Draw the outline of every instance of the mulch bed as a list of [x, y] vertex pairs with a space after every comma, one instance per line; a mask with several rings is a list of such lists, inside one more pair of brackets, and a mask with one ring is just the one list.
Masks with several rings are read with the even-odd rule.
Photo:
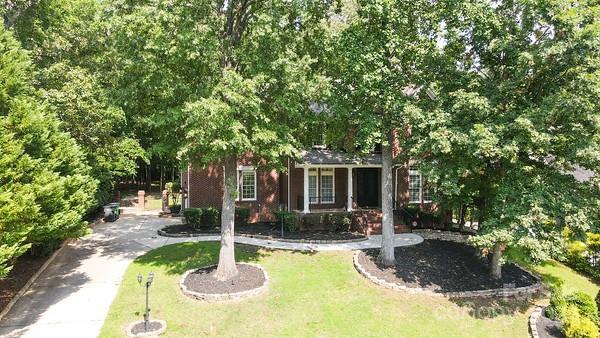
[[[239, 235], [252, 236], [257, 236], [266, 237], [270, 239], [288, 240], [325, 241], [341, 241], [365, 239], [367, 238], [362, 234], [350, 232], [309, 231], [300, 231], [292, 232], [284, 231], [284, 237], [281, 236], [281, 228], [277, 226], [265, 224], [250, 224], [237, 227], [235, 233]], [[187, 224], [176, 224], [164, 227], [159, 232], [160, 235], [179, 237], [210, 235], [220, 234], [220, 227], [210, 228], [209, 227], [196, 229]]]
[[562, 330], [562, 325], [559, 321], [553, 320], [545, 316], [544, 311], [542, 313], [538, 319], [536, 323], [536, 327], [540, 338], [566, 338]]
[[411, 288], [423, 288], [438, 292], [458, 292], [482, 290], [501, 288], [507, 284], [512, 284], [516, 287], [530, 286], [537, 281], [527, 272], [515, 265], [509, 264], [502, 266], [502, 280], [496, 281], [489, 276], [488, 269], [482, 260], [475, 256], [475, 249], [467, 245], [447, 241], [433, 240], [426, 240], [418, 245], [395, 248], [396, 267], [384, 268], [377, 263], [377, 257], [380, 249], [372, 249], [364, 250], [359, 256], [359, 263], [372, 275], [390, 283], [394, 283]]
[[130, 330], [133, 334], [137, 334], [147, 332], [153, 332], [157, 331], [161, 329], [163, 325], [159, 322], [150, 320], [148, 326], [148, 330], [146, 331], [145, 329], [144, 322], [139, 323], [133, 326], [134, 327]]
[[40, 257], [33, 257], [27, 254], [26, 254], [18, 258], [12, 269], [6, 277], [0, 280], [0, 311], [2, 311], [11, 300], [46, 261], [49, 257], [48, 256]]
[[256, 289], [264, 285], [265, 281], [265, 276], [262, 270], [255, 266], [243, 264], [237, 264], [238, 274], [232, 278], [226, 281], [220, 281], [215, 278], [213, 273], [217, 269], [217, 265], [199, 269], [189, 274], [183, 283], [190, 291], [209, 294], [215, 294], [236, 293]]

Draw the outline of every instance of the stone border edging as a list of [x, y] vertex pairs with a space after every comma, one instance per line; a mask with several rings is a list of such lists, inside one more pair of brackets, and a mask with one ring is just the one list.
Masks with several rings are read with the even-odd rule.
[[31, 286], [39, 277], [64, 249], [68, 244], [72, 242], [72, 239], [67, 239], [62, 243], [61, 247], [54, 252], [38, 270], [37, 272], [33, 274], [23, 287], [17, 293], [0, 313], [0, 319], [1, 321], [4, 317], [12, 308], [16, 303], [26, 292]]
[[429, 289], [423, 288], [413, 288], [395, 283], [388, 282], [369, 273], [359, 262], [359, 254], [363, 251], [356, 250], [353, 256], [353, 263], [358, 272], [372, 282], [383, 287], [397, 291], [406, 292], [412, 294], [422, 294], [430, 296], [451, 298], [455, 297], [460, 298], [464, 298], [479, 297], [484, 298], [500, 296], [506, 296], [529, 295], [536, 293], [542, 289], [541, 279], [527, 270], [519, 267], [531, 275], [537, 282], [529, 286], [510, 288], [502, 288], [483, 290], [467, 291], [455, 292], [457, 291], [443, 292], [435, 292]]
[[449, 241], [459, 243], [468, 244], [468, 240], [472, 235], [456, 232], [446, 230], [424, 229], [413, 229], [412, 232], [419, 235], [425, 239], [434, 240], [438, 240]]
[[[368, 240], [368, 237], [366, 236], [359, 238], [354, 239], [334, 240], [316, 240], [294, 239], [276, 238], [268, 236], [262, 235], [247, 234], [241, 233], [236, 233], [233, 235], [240, 236], [250, 238], [273, 241], [278, 242], [299, 243], [306, 244], [340, 244], [356, 242], [360, 242]], [[220, 235], [220, 232], [210, 233], [201, 233], [197, 234], [181, 233], [171, 234], [160, 229], [156, 231], [158, 235], [163, 237], [178, 238], [185, 238], [194, 237], [211, 236]]]
[[529, 318], [529, 327], [532, 338], [539, 338], [539, 334], [537, 328], [537, 322], [540, 316], [542, 315], [543, 307], [537, 304], [534, 310], [531, 314]]
[[137, 326], [135, 325], [145, 322], [142, 320], [140, 320], [130, 323], [126, 329], [127, 337], [135, 338], [140, 337], [153, 337], [158, 336], [162, 334], [166, 331], [167, 325], [166, 321], [162, 320], [154, 319], [150, 319], [150, 322], [157, 322], [161, 324], [161, 328], [157, 330], [145, 332], [143, 332], [135, 334], [132, 332], [134, 326]]
[[279, 242], [298, 243], [307, 244], [342, 244], [347, 243], [360, 242], [368, 240], [368, 236], [364, 236], [360, 238], [351, 239], [335, 240], [317, 240], [297, 239], [275, 238], [273, 237], [262, 235], [245, 234], [241, 233], [236, 233], [236, 235], [246, 237], [272, 241]]
[[199, 300], [209, 302], [226, 302], [242, 300], [248, 298], [259, 295], [267, 290], [269, 283], [269, 278], [267, 273], [262, 266], [254, 263], [235, 263], [238, 264], [243, 264], [253, 266], [258, 268], [263, 272], [265, 279], [263, 285], [257, 288], [233, 293], [223, 293], [217, 294], [203, 293], [190, 290], [187, 287], [184, 283], [188, 275], [199, 269], [203, 269], [216, 266], [217, 265], [212, 265], [200, 268], [191, 269], [185, 272], [180, 280], [179, 285], [184, 295]]

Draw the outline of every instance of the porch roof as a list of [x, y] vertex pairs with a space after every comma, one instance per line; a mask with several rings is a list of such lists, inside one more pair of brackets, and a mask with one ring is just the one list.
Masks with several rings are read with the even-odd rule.
[[314, 165], [381, 165], [382, 163], [381, 154], [376, 153], [372, 153], [362, 157], [349, 157], [345, 152], [316, 149], [311, 149], [303, 152], [302, 157], [302, 163], [298, 163], [301, 165], [303, 164]]

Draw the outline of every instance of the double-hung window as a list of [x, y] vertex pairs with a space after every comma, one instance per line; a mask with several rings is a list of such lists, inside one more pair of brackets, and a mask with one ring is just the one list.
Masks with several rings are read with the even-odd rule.
[[241, 201], [247, 201], [256, 200], [256, 170], [241, 170], [241, 182], [240, 186], [241, 192]]
[[335, 200], [334, 193], [334, 170], [330, 168], [326, 169], [321, 169], [321, 203], [335, 203], [334, 198]]
[[309, 203], [311, 204], [315, 204], [319, 203], [318, 198], [318, 169], [314, 168], [309, 169], [308, 185], [309, 195]]
[[409, 203], [427, 203], [432, 202], [433, 199], [434, 189], [430, 187], [429, 188], [417, 166], [410, 166], [409, 171], [409, 184], [408, 188], [409, 196]]

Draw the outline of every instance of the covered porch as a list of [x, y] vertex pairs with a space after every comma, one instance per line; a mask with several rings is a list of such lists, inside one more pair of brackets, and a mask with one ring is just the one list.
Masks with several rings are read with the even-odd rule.
[[294, 178], [289, 190], [294, 200], [290, 200], [290, 209], [306, 214], [315, 212], [338, 211], [353, 211], [357, 209], [376, 209], [381, 207], [381, 155], [376, 153], [363, 158], [347, 158], [344, 153], [313, 149], [304, 153], [303, 162], [295, 163], [293, 172]]

